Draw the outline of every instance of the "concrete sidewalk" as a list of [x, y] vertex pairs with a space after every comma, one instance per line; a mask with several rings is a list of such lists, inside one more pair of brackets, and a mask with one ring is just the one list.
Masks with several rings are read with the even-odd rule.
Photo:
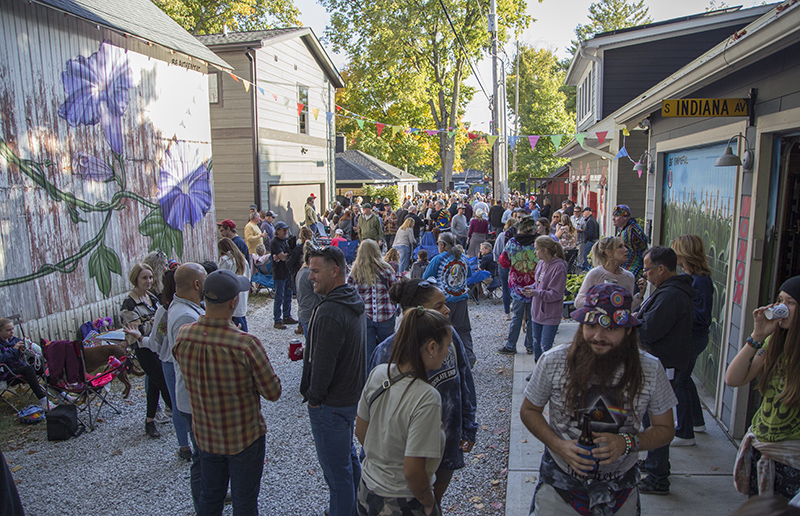
[[[713, 417], [706, 413], [707, 433], [696, 434], [696, 446], [670, 449], [670, 460], [672, 469], [670, 494], [666, 496], [650, 495], [641, 495], [642, 514], [662, 516], [684, 513], [694, 516], [717, 516], [730, 514], [746, 501], [746, 497], [738, 493], [733, 486], [732, 472], [737, 450]], [[519, 516], [528, 515], [534, 489], [538, 481], [538, 471], [544, 446], [523, 425], [519, 417], [519, 412], [523, 399], [523, 391], [527, 383], [524, 378], [534, 369], [533, 355], [517, 354], [515, 359], [509, 453], [506, 507], [506, 516]], [[554, 344], [570, 343], [579, 324], [570, 322], [562, 322]]]

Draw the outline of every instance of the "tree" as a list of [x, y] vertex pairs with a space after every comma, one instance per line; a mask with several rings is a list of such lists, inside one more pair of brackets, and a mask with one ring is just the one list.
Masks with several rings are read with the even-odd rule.
[[[359, 0], [320, 0], [331, 15], [331, 24], [325, 32], [336, 51], [344, 51], [351, 62], [370, 70], [400, 75], [415, 74], [421, 78], [422, 82], [402, 86], [402, 94], [425, 99], [434, 125], [439, 131], [439, 158], [441, 162], [444, 182], [448, 183], [455, 165], [459, 119], [473, 92], [463, 86], [463, 79], [469, 75], [469, 60], [477, 61], [490, 44], [484, 16], [488, 5], [487, 0], [376, 0], [364, 3]], [[497, 3], [499, 22], [499, 36], [506, 41], [508, 28], [526, 28], [531, 18], [525, 14], [526, 0], [501, 0]], [[453, 27], [449, 23], [443, 7], [446, 9]]]
[[[566, 143], [575, 130], [575, 114], [566, 109], [567, 96], [562, 87], [566, 73], [562, 63], [552, 51], [521, 46], [518, 69], [515, 58], [514, 73], [506, 79], [509, 91], [513, 91], [517, 73], [519, 73], [520, 101], [519, 111], [520, 121], [520, 135], [566, 135], [562, 143]], [[537, 177], [544, 177], [569, 160], [553, 156], [557, 149], [549, 138], [541, 138], [533, 150], [528, 142], [521, 139], [517, 141], [517, 173], [509, 173], [509, 183], [511, 184]], [[510, 107], [512, 114], [514, 109], [513, 103]]]
[[262, 30], [271, 28], [302, 25], [298, 18], [299, 11], [291, 0], [153, 0], [154, 3], [186, 30], [194, 35], [221, 33], [226, 25], [231, 31], [241, 31]]
[[578, 39], [573, 41], [569, 52], [574, 55], [580, 43], [589, 39], [600, 33], [651, 23], [653, 19], [648, 16], [649, 8], [644, 5], [644, 0], [633, 0], [629, 5], [628, 0], [601, 0], [590, 5], [588, 16], [591, 22], [586, 25], [579, 24], [574, 31]]
[[484, 138], [472, 140], [461, 149], [461, 155], [462, 165], [464, 169], [473, 169], [480, 170], [485, 172], [491, 170], [492, 166], [492, 148]]

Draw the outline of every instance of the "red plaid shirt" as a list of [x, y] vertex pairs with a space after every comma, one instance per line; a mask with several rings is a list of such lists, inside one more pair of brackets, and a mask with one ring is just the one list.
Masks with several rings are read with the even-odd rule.
[[193, 418], [193, 430], [198, 446], [207, 453], [233, 455], [243, 450], [267, 431], [261, 411], [260, 396], [272, 401], [277, 400], [281, 394], [280, 380], [273, 370], [264, 348], [256, 337], [238, 330], [227, 319], [212, 319], [202, 315], [197, 322], [183, 326], [178, 333], [173, 350], [173, 354], [181, 370], [190, 399]]
[[380, 267], [377, 272], [378, 275], [377, 282], [373, 285], [358, 284], [353, 277], [349, 275], [347, 283], [355, 287], [365, 304], [365, 312], [367, 317], [374, 322], [383, 322], [388, 320], [396, 314], [396, 305], [392, 303], [389, 297], [389, 288], [398, 280], [393, 270], [387, 270]]

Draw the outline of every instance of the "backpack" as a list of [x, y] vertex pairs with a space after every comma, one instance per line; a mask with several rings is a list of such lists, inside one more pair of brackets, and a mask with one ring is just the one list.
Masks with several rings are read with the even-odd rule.
[[28, 424], [36, 424], [46, 419], [45, 412], [43, 408], [39, 405], [30, 405], [19, 411], [17, 415], [21, 423]]
[[77, 412], [79, 411], [75, 405], [59, 405], [51, 410], [47, 417], [47, 437], [49, 441], [57, 441], [66, 440], [72, 437], [77, 437], [82, 434], [85, 429], [84, 425], [78, 421]]

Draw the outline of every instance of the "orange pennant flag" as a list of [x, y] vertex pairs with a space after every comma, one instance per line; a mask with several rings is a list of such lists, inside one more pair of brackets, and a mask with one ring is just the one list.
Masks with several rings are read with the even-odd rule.
[[297, 103], [298, 116], [301, 116], [305, 105], [301, 103]]
[[234, 81], [239, 82], [239, 78], [233, 74], [229, 72], [228, 72], [230, 76]]

